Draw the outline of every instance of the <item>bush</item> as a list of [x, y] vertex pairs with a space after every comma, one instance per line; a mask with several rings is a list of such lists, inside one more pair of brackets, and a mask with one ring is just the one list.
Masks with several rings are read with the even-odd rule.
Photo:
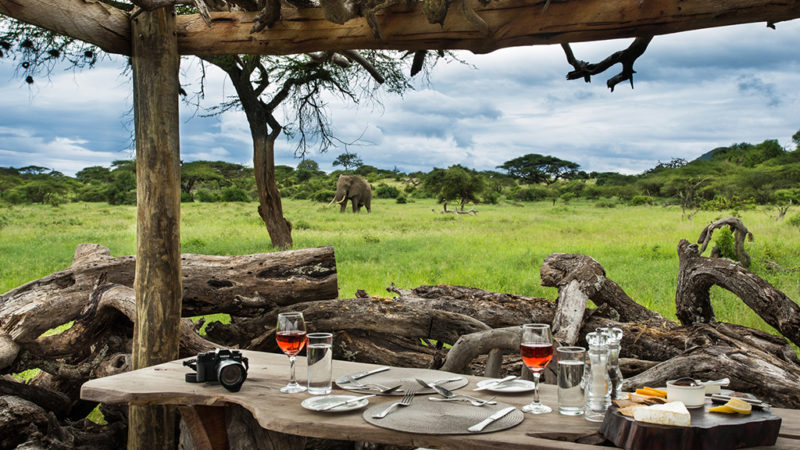
[[399, 190], [395, 186], [390, 186], [384, 183], [382, 183], [377, 186], [376, 193], [377, 198], [397, 198], [400, 194]]
[[221, 200], [227, 202], [249, 202], [250, 199], [245, 190], [238, 187], [229, 187], [222, 190], [220, 196]]
[[800, 227], [800, 214], [796, 214], [798, 215], [795, 215], [788, 220], [788, 222], [791, 226]]
[[737, 260], [734, 243], [734, 237], [729, 227], [724, 227], [717, 231], [715, 240], [716, 248], [721, 256], [733, 260]]
[[572, 192], [565, 192], [559, 197], [562, 202], [567, 203], [572, 200], [576, 198], [576, 194]]
[[530, 202], [544, 200], [552, 197], [552, 193], [548, 188], [540, 186], [530, 186], [530, 187], [518, 190], [512, 194], [512, 197], [517, 200]]
[[642, 195], [638, 195], [633, 197], [630, 201], [630, 205], [634, 206], [645, 205], [651, 205], [655, 202], [654, 201], [653, 197], [649, 196]]
[[596, 202], [595, 205], [596, 207], [607, 208], [614, 208], [617, 206], [617, 202], [612, 198], [608, 198], [610, 199], [602, 199]]
[[483, 203], [490, 204], [497, 204], [501, 195], [498, 192], [494, 191], [490, 191], [485, 194], [482, 199]]
[[181, 203], [192, 203], [194, 200], [192, 194], [181, 191]]
[[410, 194], [414, 192], [417, 189], [416, 186], [415, 186], [411, 184], [407, 184], [404, 188], [404, 192], [408, 194]]
[[81, 188], [77, 193], [77, 200], [85, 202], [103, 202], [107, 201], [108, 195], [108, 190], [107, 186], [99, 184], [90, 184]]
[[197, 190], [196, 197], [200, 202], [220, 202], [220, 197], [218, 192], [205, 189]]
[[396, 200], [396, 203], [401, 204], [406, 204], [407, 202], [407, 201], [406, 197], [401, 195], [402, 196], [398, 196]]
[[335, 192], [334, 190], [319, 190], [310, 196], [311, 200], [319, 202], [330, 202], [330, 200], [334, 198]]

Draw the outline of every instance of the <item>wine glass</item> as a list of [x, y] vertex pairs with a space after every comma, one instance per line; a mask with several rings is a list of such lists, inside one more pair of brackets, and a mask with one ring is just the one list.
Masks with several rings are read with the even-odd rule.
[[521, 408], [525, 412], [536, 414], [550, 413], [553, 410], [549, 407], [542, 404], [539, 399], [539, 387], [540, 377], [545, 367], [551, 360], [553, 356], [553, 343], [549, 324], [524, 324], [522, 330], [522, 337], [520, 347], [520, 351], [523, 362], [533, 374], [534, 380], [534, 397], [531, 403]]
[[276, 333], [277, 344], [285, 354], [289, 356], [290, 362], [290, 379], [289, 384], [280, 389], [280, 392], [287, 393], [296, 393], [306, 391], [305, 387], [297, 383], [295, 379], [295, 356], [302, 350], [306, 343], [306, 326], [302, 312], [287, 312], [285, 313], [279, 313], [277, 322]]

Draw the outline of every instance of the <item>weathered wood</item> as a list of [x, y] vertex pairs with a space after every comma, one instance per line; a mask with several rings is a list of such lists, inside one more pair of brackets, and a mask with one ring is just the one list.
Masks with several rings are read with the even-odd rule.
[[[132, 359], [133, 368], [137, 369], [176, 359], [179, 354], [179, 327], [181, 315], [180, 204], [180, 162], [178, 121], [179, 59], [175, 34], [175, 10], [171, 7], [141, 12], [132, 22], [132, 59], [134, 116], [136, 143], [137, 189], [137, 254], [134, 287], [136, 295], [136, 320], [134, 324]], [[174, 406], [131, 406], [129, 413], [128, 449], [172, 448], [177, 444], [175, 431], [176, 417]]]
[[796, 345], [800, 345], [800, 306], [769, 283], [735, 262], [722, 258], [709, 258], [700, 256], [697, 245], [682, 239], [678, 245], [679, 269], [676, 296], [676, 314], [682, 324], [687, 325], [695, 323], [710, 323], [716, 320], [710, 300], [710, 289], [712, 285], [717, 285], [732, 292], [769, 324]]
[[19, 346], [9, 336], [5, 335], [0, 335], [0, 370], [4, 369], [12, 364], [16, 358], [19, 352]]
[[791, 408], [800, 408], [800, 365], [764, 350], [756, 342], [752, 344], [740, 340], [737, 330], [721, 324], [705, 324], [699, 323], [685, 329], [686, 351], [624, 381], [622, 390], [631, 391], [636, 388], [646, 386], [665, 386], [666, 380], [689, 377], [707, 380], [725, 378], [730, 378], [729, 388], [737, 391], [751, 393], [775, 406]]
[[0, 448], [14, 448], [19, 444], [24, 441], [26, 433], [20, 433], [20, 430], [25, 430], [32, 425], [34, 430], [39, 426], [44, 426], [47, 422], [47, 413], [43, 408], [32, 402], [12, 395], [2, 395], [0, 398], [0, 411], [4, 411], [0, 416]]
[[753, 410], [750, 415], [737, 415], [708, 413], [702, 408], [689, 410], [691, 417], [691, 425], [687, 427], [666, 426], [640, 422], [620, 414], [616, 406], [612, 406], [606, 414], [606, 418], [599, 431], [616, 445], [631, 450], [663, 450], [679, 448], [684, 449], [702, 449], [727, 450], [760, 446], [771, 446], [775, 444], [781, 425], [781, 418], [768, 411]]
[[[773, 23], [800, 18], [800, 2], [793, 0], [774, 2], [763, 0], [729, 0], [687, 3], [679, 0], [655, 0], [643, 2], [609, 2], [602, 0], [585, 0], [578, 7], [572, 2], [553, 2], [544, 10], [545, 1], [502, 0], [476, 5], [475, 11], [488, 25], [490, 34], [487, 38], [455, 8], [451, 8], [442, 27], [427, 22], [420, 3], [380, 12], [377, 18], [383, 40], [376, 40], [364, 18], [357, 18], [340, 25], [325, 20], [321, 8], [300, 9], [282, 8], [282, 19], [269, 29], [251, 35], [258, 12], [212, 12], [210, 28], [200, 14], [178, 16], [179, 50], [181, 54], [290, 54], [328, 50], [373, 49], [419, 50], [428, 49], [466, 49], [480, 54], [511, 46], [542, 45], [666, 34], [697, 29], [758, 22]], [[16, 0], [0, 0], [0, 13], [95, 44], [112, 53], [130, 54], [130, 45], [124, 45], [131, 34], [123, 11], [94, 2], [87, 3], [80, 0], [30, 0], [23, 3]]]
[[633, 300], [614, 282], [607, 278], [604, 268], [594, 259], [586, 255], [578, 254], [553, 253], [545, 259], [540, 270], [541, 282], [543, 286], [558, 287], [560, 297], [562, 291], [574, 281], [578, 284], [573, 284], [570, 289], [582, 292], [598, 306], [607, 305], [619, 314], [619, 320], [625, 322], [633, 321], [640, 322], [651, 320], [664, 320], [661, 315], [640, 305]]
[[[183, 279], [182, 316], [191, 316], [214, 313], [228, 313], [241, 316], [258, 316], [278, 305], [286, 305], [301, 301], [331, 299], [337, 297], [338, 291], [334, 247], [319, 247], [283, 252], [230, 256], [183, 254], [181, 260]], [[69, 268], [30, 282], [0, 295], [0, 336], [6, 335], [18, 343], [30, 342], [39, 338], [42, 333], [75, 318], [81, 314], [99, 278], [104, 275], [106, 283], [133, 287], [136, 258], [132, 256], [112, 257], [108, 248], [95, 244], [79, 244], [76, 249], [73, 261]], [[0, 338], [0, 356], [13, 354], [13, 347], [4, 347]]]
[[82, 0], [0, 0], [0, 14], [20, 20], [97, 46], [107, 52], [129, 55], [131, 51], [129, 19], [126, 12], [102, 2], [89, 2]]
[[751, 259], [744, 247], [744, 243], [746, 239], [753, 240], [753, 236], [740, 219], [736, 217], [727, 217], [716, 221], [708, 225], [701, 232], [697, 242], [701, 246], [698, 253], [702, 254], [711, 240], [714, 230], [727, 226], [734, 233], [735, 241], [734, 243], [735, 251], [738, 261], [746, 268], [750, 266]]
[[582, 290], [580, 281], [574, 279], [559, 289], [559, 293], [557, 301], [557, 310], [552, 325], [553, 339], [560, 345], [568, 346], [574, 345], [578, 338], [589, 298]]
[[376, 17], [383, 40], [375, 40], [364, 18], [358, 18], [339, 25], [326, 21], [320, 9], [291, 10], [284, 8], [282, 20], [270, 29], [256, 34], [248, 33], [255, 22], [256, 13], [212, 13], [212, 24], [210, 30], [199, 15], [179, 17], [179, 40], [182, 54], [232, 54], [239, 53], [286, 54], [324, 50], [373, 49], [419, 50], [424, 49], [464, 49], [479, 53], [485, 53], [504, 47], [531, 45], [543, 45], [664, 34], [696, 29], [752, 22], [776, 22], [800, 17], [800, 3], [794, 0], [780, 4], [749, 0], [734, 0], [688, 3], [677, 0], [658, 0], [646, 2], [606, 2], [602, 0], [581, 1], [580, 8], [571, 2], [552, 2], [545, 11], [542, 6], [546, 2], [500, 1], [476, 5], [475, 11], [488, 25], [491, 35], [485, 38], [477, 28], [454, 8], [447, 16], [443, 26], [428, 23], [421, 10], [421, 4], [417, 3], [408, 8], [394, 8]]
[[10, 376], [0, 378], [0, 395], [12, 395], [34, 403], [49, 411], [53, 412], [57, 417], [61, 418], [65, 417], [72, 401], [64, 394], [60, 392], [20, 382], [14, 379]]
[[521, 326], [512, 326], [514, 327], [497, 328], [461, 336], [448, 353], [444, 364], [441, 369], [445, 371], [460, 373], [469, 373], [469, 363], [478, 356], [482, 354], [486, 354], [495, 349], [506, 350], [510, 352], [519, 352], [521, 336]]

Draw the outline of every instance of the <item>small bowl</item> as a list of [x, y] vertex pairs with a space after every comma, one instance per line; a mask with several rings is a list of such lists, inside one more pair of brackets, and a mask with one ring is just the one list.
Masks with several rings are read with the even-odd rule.
[[667, 380], [667, 401], [681, 401], [688, 408], [695, 408], [702, 407], [705, 403], [705, 395], [706, 387], [702, 384], [697, 383], [692, 380], [689, 383], [689, 379], [680, 379], [676, 380]]

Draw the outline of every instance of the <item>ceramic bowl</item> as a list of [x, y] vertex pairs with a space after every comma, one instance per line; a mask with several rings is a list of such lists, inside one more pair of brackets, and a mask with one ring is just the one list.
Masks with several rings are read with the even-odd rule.
[[706, 387], [701, 384], [692, 382], [690, 383], [685, 379], [671, 380], [667, 381], [667, 401], [682, 401], [687, 408], [693, 408], [702, 407], [705, 403], [705, 395]]

